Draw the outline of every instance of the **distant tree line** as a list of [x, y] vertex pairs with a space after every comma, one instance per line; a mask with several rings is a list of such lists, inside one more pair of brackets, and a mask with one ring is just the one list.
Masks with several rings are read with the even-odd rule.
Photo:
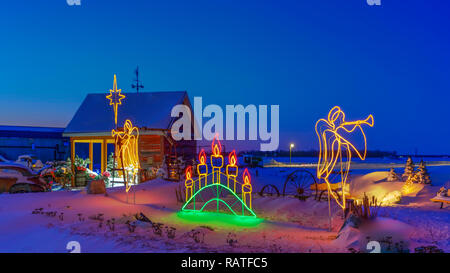
[[[266, 152], [268, 151], [260, 151], [251, 150], [247, 151], [243, 151], [239, 152], [239, 156], [246, 154], [258, 156], [269, 157], [289, 157], [290, 155], [289, 150], [281, 150]], [[398, 152], [394, 151], [367, 150], [367, 157], [397, 157], [397, 153]], [[318, 157], [320, 151], [316, 150], [308, 150], [304, 151], [292, 151], [292, 157]], [[344, 158], [347, 154], [342, 153]]]

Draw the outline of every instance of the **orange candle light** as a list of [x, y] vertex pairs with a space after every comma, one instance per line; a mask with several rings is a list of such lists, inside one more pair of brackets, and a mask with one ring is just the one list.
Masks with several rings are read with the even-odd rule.
[[207, 167], [206, 160], [206, 154], [204, 150], [203, 148], [199, 154], [199, 163], [197, 166], [197, 172], [199, 175], [199, 189], [201, 189], [201, 182], [203, 178], [205, 182], [205, 187], [207, 184], [208, 166]]
[[192, 166], [188, 166], [186, 169], [185, 173], [186, 177], [185, 183], [186, 191], [186, 201], [189, 200], [190, 196], [191, 198], [193, 194], [193, 190], [194, 182], [192, 178]]
[[224, 162], [223, 156], [221, 155], [222, 149], [221, 143], [220, 142], [218, 138], [218, 134], [216, 134], [213, 139], [211, 146], [212, 150], [211, 160], [211, 164], [213, 171], [213, 183], [221, 184], [220, 183], [220, 172]]
[[[252, 191], [251, 178], [247, 168], [246, 168], [243, 173], [243, 179], [244, 183], [242, 186], [242, 199], [245, 205], [246, 204], [251, 210], [252, 206]], [[247, 201], [247, 197], [248, 199], [248, 204]]]
[[229, 155], [228, 157], [229, 163], [226, 168], [227, 182], [227, 186], [230, 187], [229, 185], [230, 177], [234, 182], [234, 192], [236, 192], [236, 178], [238, 174], [238, 166], [236, 165], [237, 161], [236, 153], [234, 149]]

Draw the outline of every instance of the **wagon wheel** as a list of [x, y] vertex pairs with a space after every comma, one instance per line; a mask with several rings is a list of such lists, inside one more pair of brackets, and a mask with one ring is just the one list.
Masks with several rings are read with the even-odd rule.
[[29, 184], [23, 183], [17, 183], [19, 184], [15, 184], [10, 187], [9, 192], [10, 194], [21, 193], [31, 193], [32, 191], [32, 190]]
[[283, 196], [289, 195], [294, 196], [303, 200], [313, 195], [313, 190], [311, 189], [311, 185], [317, 184], [316, 180], [313, 174], [306, 170], [300, 169], [295, 171], [288, 175], [285, 181], [283, 189]]
[[259, 193], [259, 195], [263, 197], [264, 196], [274, 196], [279, 197], [280, 195], [278, 188], [274, 185], [272, 184], [268, 184], [264, 186]]

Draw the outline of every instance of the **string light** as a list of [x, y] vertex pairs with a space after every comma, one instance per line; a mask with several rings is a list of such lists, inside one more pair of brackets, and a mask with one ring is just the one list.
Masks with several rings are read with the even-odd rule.
[[[115, 139], [115, 143], [122, 165], [124, 169], [130, 170], [134, 181], [137, 173], [140, 167], [140, 164], [138, 152], [138, 146], [139, 132], [138, 128], [133, 126], [130, 120], [126, 120], [124, 126], [123, 130], [112, 130], [112, 135]], [[127, 193], [131, 187], [125, 174], [124, 174], [126, 190]]]
[[234, 192], [236, 192], [236, 178], [238, 174], [238, 166], [236, 165], [237, 161], [236, 153], [234, 149], [229, 155], [228, 157], [229, 163], [226, 168], [227, 184], [228, 187], [230, 187], [229, 182], [231, 177], [232, 181], [233, 179], [234, 185]]
[[222, 149], [222, 148], [221, 144], [218, 138], [218, 134], [216, 134], [213, 139], [211, 146], [212, 152], [211, 159], [211, 163], [213, 174], [213, 183], [221, 184], [220, 183], [220, 172], [224, 162], [223, 156], [221, 155]]
[[199, 175], [199, 180], [198, 178], [199, 185], [199, 189], [203, 188], [202, 187], [201, 182], [203, 178], [205, 182], [206, 183], [204, 183], [206, 187], [207, 183], [208, 167], [206, 163], [206, 154], [203, 148], [199, 154], [199, 160], [200, 164], [197, 165], [197, 172]]
[[186, 169], [185, 173], [186, 179], [185, 178], [186, 195], [186, 199], [184, 200], [188, 200], [193, 194], [193, 190], [194, 182], [192, 179], [192, 166], [188, 166]]
[[[246, 168], [243, 173], [243, 179], [244, 183], [242, 186], [242, 198], [244, 203], [251, 209], [252, 207], [252, 188], [250, 175], [247, 168]], [[247, 203], [247, 197], [248, 199], [248, 206]]]
[[[203, 148], [200, 152], [198, 157], [199, 161], [197, 167], [199, 187], [195, 190], [195, 180], [192, 179], [192, 169], [190, 165], [186, 170], [186, 178], [185, 182], [186, 192], [186, 203], [182, 206], [182, 211], [197, 213], [203, 212], [207, 205], [213, 202], [217, 203], [217, 213], [219, 213], [219, 205], [224, 204], [234, 215], [241, 217], [257, 217], [252, 208], [252, 191], [251, 178], [248, 170], [246, 168], [243, 173], [243, 184], [237, 182], [238, 171], [236, 150], [233, 150], [228, 156], [228, 164], [226, 167], [226, 173], [221, 172], [224, 162], [223, 156], [221, 155], [222, 147], [217, 134], [216, 134], [211, 144], [212, 154], [210, 160], [212, 168], [212, 172], [208, 173], [208, 167], [206, 163], [206, 154]], [[227, 186], [221, 184], [220, 175], [227, 176]], [[242, 185], [242, 191], [239, 197], [236, 191], [236, 184], [238, 183]], [[208, 199], [205, 197], [211, 193], [201, 194], [207, 190], [213, 190], [213, 196]], [[207, 185], [207, 178], [211, 174], [213, 177], [213, 184]], [[236, 200], [220, 197], [223, 193], [233, 196]], [[240, 204], [242, 208], [242, 214], [239, 213], [234, 206]], [[234, 181], [234, 189], [230, 189], [230, 180]], [[202, 180], [206, 180], [204, 186], [202, 186]]]
[[110, 100], [110, 105], [113, 105], [114, 109], [115, 123], [117, 126], [117, 119], [118, 105], [121, 105], [121, 100], [125, 98], [125, 95], [121, 94], [121, 89], [117, 89], [117, 83], [116, 76], [114, 73], [113, 89], [110, 89], [110, 94], [105, 97]]
[[[329, 111], [327, 119], [320, 119], [316, 122], [315, 129], [317, 135], [319, 139], [319, 158], [317, 168], [317, 177], [324, 180], [327, 184], [328, 189], [331, 195], [342, 209], [346, 208], [345, 190], [353, 151], [361, 160], [365, 160], [367, 151], [367, 142], [365, 133], [361, 126], [365, 124], [374, 127], [374, 119], [372, 115], [370, 115], [364, 120], [353, 121], [349, 122], [345, 121], [345, 114], [340, 107], [336, 106]], [[339, 196], [331, 190], [329, 178], [333, 171], [339, 159], [340, 163], [341, 187], [342, 202], [339, 201]], [[356, 129], [360, 129], [364, 140], [364, 153], [360, 153], [356, 147], [346, 138], [340, 133], [353, 133]], [[347, 160], [344, 165], [342, 159], [342, 148], [346, 149]], [[322, 125], [326, 128], [322, 132]]]

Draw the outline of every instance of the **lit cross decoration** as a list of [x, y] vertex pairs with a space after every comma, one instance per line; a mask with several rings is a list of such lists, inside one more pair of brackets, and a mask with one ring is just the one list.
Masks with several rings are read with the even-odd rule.
[[121, 100], [125, 98], [125, 95], [121, 94], [121, 89], [117, 89], [117, 83], [116, 76], [114, 73], [114, 76], [113, 89], [110, 89], [110, 93], [106, 98], [110, 100], [110, 106], [111, 104], [114, 108], [115, 124], [117, 128], [117, 115], [118, 105], [122, 105]]

